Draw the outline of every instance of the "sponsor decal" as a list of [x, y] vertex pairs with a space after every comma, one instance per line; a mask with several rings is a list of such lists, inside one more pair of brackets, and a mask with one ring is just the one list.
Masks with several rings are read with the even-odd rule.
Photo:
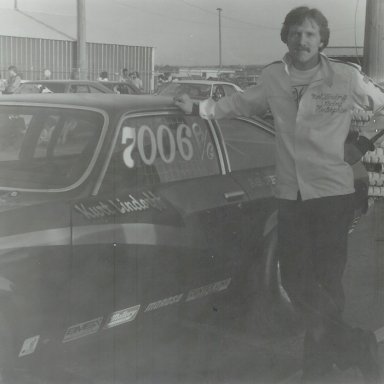
[[106, 329], [108, 329], [125, 323], [133, 321], [136, 317], [137, 313], [139, 312], [140, 306], [141, 305], [136, 305], [136, 306], [120, 310], [112, 313], [109, 317], [104, 327]]
[[227, 289], [231, 281], [231, 278], [228, 278], [228, 279], [217, 282], [201, 287], [194, 289], [190, 291], [189, 292], [186, 299], [187, 302], [193, 300], [201, 298], [213, 293], [216, 293], [224, 290]]
[[25, 340], [20, 351], [19, 356], [20, 357], [26, 356], [34, 353], [37, 347], [40, 337], [40, 335], [36, 335], [38, 336], [31, 337]]
[[265, 181], [267, 185], [272, 185], [272, 186], [276, 184], [277, 180], [277, 179], [276, 175], [269, 175], [265, 176]]
[[316, 113], [320, 112], [323, 113], [343, 113], [347, 111], [346, 107], [344, 107], [344, 104], [347, 99], [347, 94], [342, 94], [324, 93], [322, 92], [318, 94], [312, 93], [312, 98], [316, 103]]
[[146, 210], [153, 208], [161, 211], [167, 208], [161, 198], [150, 191], [140, 193], [142, 197], [135, 197], [130, 194], [127, 198], [123, 199], [117, 198], [106, 201], [100, 201], [96, 204], [90, 205], [82, 203], [75, 205], [75, 209], [86, 218], [90, 220], [102, 218], [114, 215], [123, 215]]
[[145, 312], [148, 312], [154, 310], [170, 305], [178, 303], [182, 298], [183, 297], [183, 293], [178, 295], [167, 298], [154, 302], [150, 303], [145, 310]]
[[253, 175], [247, 178], [249, 185], [252, 189], [257, 188], [263, 187], [265, 184], [264, 180], [258, 175]]
[[89, 321], [74, 325], [68, 328], [65, 334], [63, 339], [63, 343], [69, 342], [98, 332], [99, 329], [103, 319], [103, 317], [100, 317]]

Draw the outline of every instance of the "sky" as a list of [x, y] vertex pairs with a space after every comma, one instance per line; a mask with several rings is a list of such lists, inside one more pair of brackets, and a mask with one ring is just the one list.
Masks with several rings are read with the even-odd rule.
[[[363, 46], [366, 0], [194, 0], [86, 0], [86, 18], [98, 23], [104, 36], [113, 43], [116, 36], [126, 36], [129, 45], [142, 45], [155, 47], [155, 63], [162, 65], [219, 65], [219, 15], [217, 8], [222, 8], [221, 17], [222, 66], [240, 64], [264, 64], [281, 58], [287, 49], [280, 39], [280, 29], [285, 16], [292, 8], [303, 5], [318, 8], [328, 18], [331, 31], [330, 46]], [[38, 12], [76, 16], [76, 0], [18, 0], [18, 8], [26, 12]], [[0, 8], [12, 8], [15, 0], [0, 0]]]

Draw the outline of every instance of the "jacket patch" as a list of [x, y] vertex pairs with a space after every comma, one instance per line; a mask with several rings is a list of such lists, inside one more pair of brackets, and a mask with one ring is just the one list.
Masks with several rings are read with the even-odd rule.
[[312, 100], [314, 100], [316, 104], [315, 113], [343, 113], [347, 111], [347, 109], [344, 105], [345, 101], [346, 101], [348, 96], [345, 94], [323, 93], [316, 94], [312, 93]]

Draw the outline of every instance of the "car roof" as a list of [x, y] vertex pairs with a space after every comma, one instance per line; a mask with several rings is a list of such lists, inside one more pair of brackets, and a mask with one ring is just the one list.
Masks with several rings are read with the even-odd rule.
[[93, 93], [70, 94], [66, 93], [54, 93], [52, 94], [26, 94], [0, 95], [0, 105], [5, 104], [9, 105], [22, 104], [35, 104], [44, 106], [62, 106], [78, 108], [94, 108], [103, 110], [109, 113], [119, 111], [123, 112], [126, 111], [137, 112], [141, 111], [166, 110], [172, 109], [179, 110], [174, 104], [172, 97], [147, 95], [123, 95], [112, 93], [111, 94]]
[[27, 80], [22, 83], [22, 85], [36, 84], [37, 85], [44, 85], [49, 88], [50, 85], [89, 85], [99, 89], [100, 90], [104, 91], [104, 93], [112, 93], [110, 88], [98, 81], [84, 80]]
[[96, 82], [106, 87], [108, 87], [108, 85], [126, 85], [130, 87], [139, 93], [143, 93], [140, 88], [137, 87], [133, 82], [129, 81], [117, 81], [110, 80], [106, 81], [98, 81]]
[[181, 83], [196, 84], [209, 85], [213, 85], [218, 84], [222, 85], [225, 84], [233, 86], [235, 86], [237, 85], [230, 82], [229, 82], [217, 80], [177, 80], [179, 81], [174, 81], [171, 83], [176, 83], [174, 84]]
[[102, 84], [102, 82], [89, 80], [74, 80], [70, 79], [68, 80], [64, 79], [60, 79], [58, 80], [25, 80], [24, 79], [23, 84], [27, 83], [40, 84], [52, 84], [56, 83], [61, 84], [80, 84], [78, 83], [85, 84]]

